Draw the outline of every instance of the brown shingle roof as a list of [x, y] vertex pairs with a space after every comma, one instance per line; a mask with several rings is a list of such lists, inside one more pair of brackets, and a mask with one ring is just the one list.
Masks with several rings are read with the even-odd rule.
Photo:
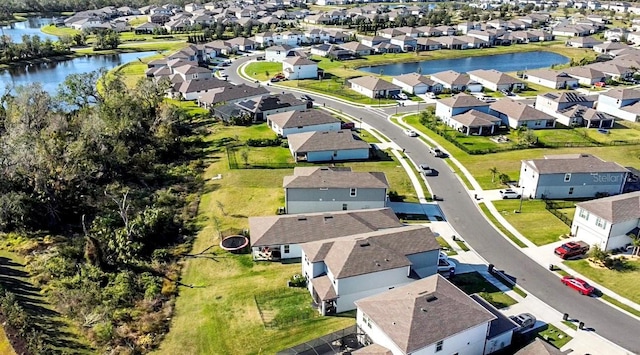
[[445, 106], [454, 108], [457, 107], [480, 107], [489, 106], [490, 104], [480, 100], [474, 96], [463, 93], [461, 93], [453, 97], [442, 99], [439, 102]]
[[178, 91], [184, 94], [189, 93], [209, 90], [222, 87], [228, 87], [234, 85], [226, 81], [221, 80], [214, 78], [205, 78], [203, 79], [194, 79], [183, 82]]
[[311, 279], [310, 283], [311, 282], [314, 290], [322, 301], [328, 300], [332, 300], [338, 298], [332, 283], [328, 276], [324, 276], [318, 277]]
[[535, 340], [526, 346], [515, 353], [515, 355], [563, 355], [564, 353], [550, 344], [544, 341], [539, 338], [535, 338]]
[[579, 203], [576, 205], [608, 221], [613, 224], [632, 220], [636, 220], [640, 218], [640, 192], [639, 191], [597, 199]]
[[484, 70], [481, 69], [468, 72], [469, 76], [474, 76], [492, 83], [495, 83], [500, 85], [509, 84], [513, 84], [524, 83], [520, 80], [512, 77], [502, 72], [493, 69], [489, 70]]
[[491, 126], [501, 121], [500, 119], [496, 117], [483, 112], [472, 109], [462, 114], [456, 115], [451, 118], [451, 119], [456, 121], [463, 125], [471, 128], [476, 127], [482, 127]]
[[402, 89], [398, 86], [382, 79], [377, 77], [369, 76], [360, 77], [349, 79], [349, 82], [360, 86], [373, 91], [388, 90], [398, 90]]
[[230, 86], [212, 90], [201, 95], [198, 100], [205, 103], [214, 104], [247, 98], [260, 95], [265, 95], [269, 93], [267, 89], [261, 86], [259, 87], [255, 87], [245, 84], [241, 84], [236, 86]]
[[463, 74], [456, 72], [452, 70], [445, 71], [432, 74], [431, 77], [432, 79], [436, 79], [442, 82], [452, 85], [465, 85], [469, 84], [470, 80], [469, 76], [467, 74]]
[[400, 82], [413, 87], [419, 84], [425, 84], [430, 86], [434, 84], [432, 80], [425, 76], [414, 72], [415, 73], [410, 73], [397, 76], [394, 77], [394, 79]]
[[292, 176], [285, 176], [283, 180], [283, 187], [286, 188], [386, 188], [390, 187], [385, 175], [383, 172], [354, 172], [349, 168], [309, 167], [296, 167]]
[[297, 111], [299, 110], [285, 112], [269, 115], [268, 120], [273, 122], [282, 128], [291, 128], [305, 126], [310, 126], [340, 122], [341, 121], [325, 112], [318, 109], [309, 109], [311, 110]]
[[393, 353], [389, 350], [381, 345], [377, 344], [372, 344], [365, 347], [356, 350], [351, 352], [351, 354], [356, 355], [392, 355]]
[[302, 215], [288, 215], [257, 217], [249, 217], [249, 223], [252, 246], [262, 246], [292, 244], [297, 244], [369, 232], [386, 228], [402, 227], [402, 224], [390, 208], [374, 209], [347, 211], [341, 211], [329, 213], [314, 213]]
[[600, 173], [629, 172], [627, 169], [614, 162], [610, 162], [604, 161], [599, 158], [589, 154], [577, 154], [573, 155], [564, 155], [548, 156], [543, 159], [523, 160], [523, 162], [542, 174], [578, 173]]
[[632, 89], [626, 89], [614, 88], [600, 94], [601, 95], [617, 99], [625, 100], [628, 99], [640, 99], [640, 90]]
[[355, 302], [358, 308], [398, 346], [405, 353], [411, 353], [466, 330], [489, 322], [496, 317], [440, 275], [433, 275], [404, 286], [393, 289]]
[[365, 149], [371, 148], [368, 143], [355, 138], [350, 130], [342, 130], [338, 131], [317, 131], [291, 134], [287, 136], [291, 150], [295, 152], [313, 152], [333, 150], [342, 150]]
[[524, 103], [511, 99], [503, 98], [491, 104], [490, 109], [505, 115], [510, 118], [518, 121], [541, 120], [555, 120], [555, 118]]

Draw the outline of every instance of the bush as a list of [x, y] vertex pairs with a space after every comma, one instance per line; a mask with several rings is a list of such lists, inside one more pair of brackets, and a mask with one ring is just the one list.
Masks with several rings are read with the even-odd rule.
[[278, 137], [270, 139], [266, 138], [262, 139], [248, 139], [246, 142], [247, 145], [253, 147], [267, 147], [280, 146], [282, 143], [282, 139]]
[[105, 322], [99, 323], [93, 326], [92, 330], [96, 341], [101, 344], [104, 344], [108, 342], [112, 339], [114, 332], [114, 328], [112, 322]]

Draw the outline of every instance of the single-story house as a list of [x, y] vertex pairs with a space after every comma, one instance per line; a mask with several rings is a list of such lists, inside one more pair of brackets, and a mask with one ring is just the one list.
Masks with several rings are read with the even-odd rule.
[[292, 214], [363, 209], [382, 208], [386, 206], [389, 184], [383, 172], [353, 172], [350, 167], [295, 167], [293, 175], [284, 177], [283, 184], [285, 192], [285, 210], [287, 214]]
[[196, 79], [183, 81], [177, 89], [177, 93], [181, 95], [183, 99], [188, 101], [192, 100], [196, 100], [202, 95], [212, 90], [217, 89], [224, 87], [229, 87], [234, 85], [226, 81], [215, 78], [209, 77], [210, 78]]
[[522, 189], [522, 194], [531, 198], [565, 199], [574, 198], [592, 198], [601, 194], [617, 195], [622, 192], [629, 170], [614, 162], [608, 162], [589, 154], [566, 154], [560, 155], [545, 156], [544, 159], [523, 160], [521, 165], [519, 185]]
[[437, 50], [441, 49], [442, 45], [441, 43], [432, 39], [425, 37], [418, 37], [416, 41], [417, 46], [419, 50], [424, 51], [428, 51]]
[[498, 91], [502, 90], [511, 91], [515, 89], [520, 90], [526, 88], [526, 84], [522, 81], [499, 71], [493, 69], [489, 70], [484, 70], [480, 69], [468, 72], [470, 80], [480, 83], [484, 87], [493, 91]]
[[506, 98], [504, 98], [495, 102], [490, 105], [490, 113], [495, 116], [501, 119], [503, 123], [513, 129], [517, 129], [524, 127], [534, 129], [554, 128], [556, 118], [553, 116], [542, 111], [536, 109], [522, 102]]
[[456, 72], [452, 70], [448, 70], [441, 72], [435, 73], [430, 76], [432, 80], [442, 85], [443, 89], [447, 89], [453, 92], [460, 92], [468, 90], [472, 92], [478, 92], [482, 91], [482, 85], [471, 80], [468, 74], [464, 74]]
[[254, 260], [261, 259], [275, 260], [297, 258], [302, 256], [300, 245], [305, 243], [375, 231], [390, 228], [397, 228], [403, 226], [391, 208], [383, 208], [381, 209], [351, 210], [344, 211], [280, 215], [253, 217], [249, 217], [249, 226], [251, 247]]
[[557, 122], [569, 127], [578, 126], [583, 126], [589, 128], [608, 129], [614, 127], [615, 121], [615, 117], [607, 113], [598, 111], [590, 107], [586, 107], [579, 104], [558, 112], [555, 116], [557, 118]]
[[369, 158], [369, 151], [371, 147], [368, 143], [354, 137], [351, 131], [346, 129], [337, 131], [317, 131], [301, 133], [289, 134], [288, 137], [289, 148], [296, 162], [304, 161], [307, 162], [323, 162], [334, 161], [357, 160], [365, 160]]
[[408, 284], [415, 280], [409, 277], [413, 274], [424, 277], [436, 274], [438, 265], [440, 247], [429, 227], [423, 226], [407, 226], [398, 228], [394, 228], [301, 244], [302, 252], [302, 271], [308, 282], [308, 288], [322, 315], [346, 312], [355, 309], [354, 301], [386, 291], [392, 288]]
[[373, 48], [363, 44], [362, 43], [353, 41], [354, 42], [349, 42], [342, 44], [339, 45], [340, 48], [347, 50], [351, 52], [356, 55], [361, 56], [371, 55], [373, 51]]
[[566, 45], [569, 46], [576, 48], [592, 48], [597, 45], [604, 43], [590, 36], [586, 36], [584, 37], [575, 37], [571, 38], [566, 41]]
[[318, 79], [318, 63], [310, 59], [303, 57], [295, 56], [297, 57], [291, 57], [283, 60], [283, 70], [284, 76], [288, 79], [292, 80], [305, 79]]
[[419, 95], [428, 92], [440, 92], [442, 89], [442, 84], [437, 83], [425, 76], [417, 73], [410, 73], [394, 77], [392, 83], [401, 87], [403, 91], [413, 94]]
[[261, 97], [241, 101], [234, 104], [239, 107], [244, 111], [248, 113], [253, 117], [254, 121], [266, 121], [269, 115], [289, 111], [301, 111], [307, 109], [307, 102], [304, 101], [297, 98], [292, 94], [286, 93], [288, 94], [276, 94], [260, 96]]
[[607, 251], [618, 248], [623, 247], [632, 242], [630, 235], [637, 236], [640, 231], [640, 191], [628, 193], [596, 199], [576, 204], [576, 208], [571, 228], [571, 235], [589, 244], [598, 246], [603, 250]]
[[337, 131], [341, 129], [342, 122], [324, 111], [317, 109], [309, 109], [302, 111], [290, 111], [272, 114], [267, 117], [267, 125], [278, 135], [286, 138], [290, 134], [317, 131]]
[[453, 115], [448, 121], [448, 125], [461, 132], [467, 135], [494, 135], [496, 128], [500, 127], [501, 120], [498, 118], [487, 113], [472, 109], [461, 114]]
[[397, 85], [384, 80], [378, 77], [370, 76], [364, 76], [347, 80], [351, 84], [351, 89], [365, 96], [372, 98], [384, 98], [399, 94], [401, 91], [401, 87]]
[[574, 78], [578, 79], [579, 84], [589, 86], [591, 86], [598, 82], [605, 82], [607, 76], [602, 72], [594, 68], [586, 66], [578, 66], [576, 67], [571, 67], [566, 69], [565, 73]]
[[578, 79], [572, 77], [565, 73], [549, 69], [539, 69], [537, 70], [527, 71], [526, 75], [528, 81], [537, 84], [554, 89], [570, 89], [578, 87]]

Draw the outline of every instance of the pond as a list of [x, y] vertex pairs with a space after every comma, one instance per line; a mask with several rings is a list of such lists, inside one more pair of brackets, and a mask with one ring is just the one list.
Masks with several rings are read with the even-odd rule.
[[49, 38], [53, 41], [57, 41], [59, 39], [55, 36], [46, 34], [41, 32], [40, 28], [49, 24], [52, 22], [52, 18], [30, 17], [25, 21], [13, 23], [5, 26], [0, 26], [0, 35], [5, 35], [10, 37], [14, 43], [22, 43], [22, 35], [30, 35], [28, 36], [38, 35], [42, 41], [43, 41]]
[[535, 51], [530, 52], [492, 55], [451, 59], [434, 60], [410, 63], [399, 63], [369, 67], [361, 67], [359, 70], [380, 75], [381, 71], [385, 75], [395, 76], [414, 72], [418, 72], [418, 68], [421, 68], [422, 74], [431, 74], [448, 70], [454, 70], [458, 72], [466, 72], [479, 69], [493, 69], [504, 72], [511, 72], [550, 67], [555, 64], [564, 64], [569, 62], [569, 58], [555, 53], [543, 51]]
[[51, 94], [55, 93], [60, 83], [62, 83], [69, 74], [85, 73], [103, 68], [109, 70], [119, 65], [134, 61], [154, 54], [157, 52], [150, 51], [144, 52], [80, 57], [65, 61], [49, 63], [44, 63], [15, 67], [10, 68], [0, 72], [0, 94], [4, 93], [6, 88], [10, 88], [30, 84], [36, 82], [40, 82], [44, 89]]

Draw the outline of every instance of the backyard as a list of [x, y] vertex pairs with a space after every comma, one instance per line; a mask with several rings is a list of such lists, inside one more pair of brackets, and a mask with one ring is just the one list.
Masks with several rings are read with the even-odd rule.
[[[498, 201], [492, 201], [495, 207], [508, 222], [530, 241], [539, 246], [558, 241], [560, 236], [569, 233], [570, 228], [548, 211], [545, 208], [545, 203], [541, 200], [522, 200], [522, 212], [517, 212], [520, 208], [520, 200], [500, 200]], [[544, 221], [544, 223], [539, 222]]]

